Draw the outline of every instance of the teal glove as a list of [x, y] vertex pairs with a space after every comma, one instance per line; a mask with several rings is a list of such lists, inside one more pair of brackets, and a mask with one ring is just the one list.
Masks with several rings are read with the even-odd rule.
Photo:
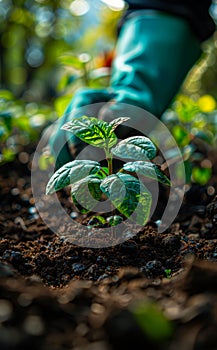
[[[62, 125], [73, 117], [79, 117], [76, 109], [89, 104], [100, 102], [108, 102], [99, 113], [99, 118], [110, 121], [115, 117], [122, 107], [124, 103], [139, 106], [159, 117], [168, 106], [171, 100], [177, 92], [188, 72], [195, 62], [199, 57], [201, 53], [199, 41], [193, 35], [189, 25], [185, 19], [169, 15], [162, 12], [145, 10], [134, 12], [132, 17], [125, 22], [121, 29], [117, 44], [116, 55], [113, 65], [110, 87], [108, 90], [83, 90], [76, 94], [63, 117], [57, 125], [58, 129], [51, 139], [50, 144], [54, 154], [57, 159], [57, 168], [66, 162], [70, 161], [83, 146], [79, 140], [59, 129]], [[140, 118], [133, 115], [132, 122], [132, 127], [143, 131]], [[70, 144], [76, 146], [76, 152], [70, 154], [69, 147]], [[114, 103], [110, 103], [111, 99]]]
[[[125, 22], [121, 29], [116, 48], [116, 58], [113, 63], [113, 68], [110, 86], [115, 93], [115, 99], [116, 103], [112, 103], [107, 110], [104, 106], [101, 117], [109, 120], [114, 118], [113, 113], [109, 116], [110, 112], [121, 112], [117, 102], [139, 106], [155, 115], [155, 116], [160, 117], [171, 101], [180, 87], [189, 70], [200, 56], [201, 53], [200, 44], [196, 37], [194, 36], [188, 23], [185, 19], [178, 17], [169, 15], [162, 12], [145, 10], [147, 11], [135, 11], [132, 17]], [[134, 120], [135, 127], [141, 129], [141, 125], [140, 120]]]

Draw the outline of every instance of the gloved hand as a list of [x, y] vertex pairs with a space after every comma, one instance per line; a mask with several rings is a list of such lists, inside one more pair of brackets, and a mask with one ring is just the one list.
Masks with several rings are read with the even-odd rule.
[[[115, 112], [120, 114], [121, 104], [118, 103], [124, 103], [139, 106], [155, 115], [155, 116], [160, 117], [169, 104], [181, 85], [189, 70], [200, 56], [201, 52], [199, 40], [194, 36], [188, 23], [185, 19], [157, 11], [141, 10], [133, 13], [123, 25], [120, 32], [116, 48], [116, 57], [113, 63], [113, 68], [111, 78], [111, 88], [114, 93], [114, 98], [115, 102], [107, 104], [100, 113], [100, 118], [109, 120], [114, 118]], [[140, 121], [135, 118], [134, 121], [135, 127], [141, 129]]]
[[[65, 136], [66, 132], [59, 128], [77, 114], [72, 115], [78, 107], [97, 102], [109, 102], [99, 112], [99, 118], [109, 121], [121, 114], [121, 110], [124, 103], [141, 107], [159, 117], [168, 106], [171, 100], [177, 92], [188, 72], [199, 57], [201, 53], [199, 41], [193, 34], [189, 24], [185, 19], [167, 14], [162, 12], [146, 10], [133, 12], [122, 26], [118, 39], [116, 50], [116, 55], [113, 64], [110, 86], [108, 90], [85, 90], [77, 93], [68, 108], [63, 118], [59, 121], [58, 130], [53, 136], [50, 143], [55, 154], [58, 154], [58, 145], [60, 138], [66, 138], [68, 143], [75, 144], [79, 144], [72, 134]], [[57, 167], [72, 159], [67, 143], [61, 150], [57, 158]], [[137, 129], [143, 131], [141, 121], [138, 116], [132, 116], [131, 125]], [[126, 137], [126, 132], [123, 132], [123, 136]], [[123, 127], [122, 130], [128, 130]]]

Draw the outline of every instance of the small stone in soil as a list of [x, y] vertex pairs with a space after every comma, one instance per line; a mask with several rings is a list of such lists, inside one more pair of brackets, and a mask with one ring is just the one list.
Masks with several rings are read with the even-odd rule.
[[163, 222], [161, 220], [157, 220], [153, 223], [155, 223], [158, 228], [161, 224]]
[[88, 268], [88, 272], [89, 274], [93, 274], [94, 272], [95, 270], [96, 272], [97, 266], [98, 265], [94, 264], [92, 265]]
[[213, 196], [215, 193], [215, 188], [212, 186], [208, 186], [207, 190], [207, 194], [210, 196]]
[[12, 266], [11, 266], [6, 263], [2, 263], [1, 261], [0, 266], [0, 277], [10, 277], [14, 275], [13, 269]]
[[33, 219], [35, 220], [39, 218], [39, 214], [35, 213], [35, 214], [30, 216], [30, 217], [28, 218]]
[[206, 223], [205, 226], [207, 229], [212, 230], [213, 226], [212, 223]]
[[129, 241], [125, 242], [120, 245], [120, 249], [124, 252], [134, 252], [138, 250], [138, 246], [136, 242], [132, 241]]
[[149, 275], [158, 275], [163, 273], [164, 271], [164, 269], [161, 262], [157, 260], [155, 260], [147, 262], [145, 266], [141, 268], [141, 271], [148, 274]]
[[14, 261], [12, 262], [16, 261], [17, 262], [21, 260], [22, 258], [22, 254], [20, 252], [16, 251], [12, 251], [11, 254], [11, 261]]
[[104, 274], [100, 276], [97, 280], [98, 281], [102, 281], [104, 279], [109, 278], [109, 275], [108, 274]]
[[96, 262], [103, 265], [107, 263], [107, 261], [106, 257], [100, 256], [98, 256], [96, 260]]
[[87, 267], [85, 265], [78, 263], [74, 263], [72, 266], [73, 272], [76, 273], [81, 273], [86, 270]]
[[33, 206], [28, 209], [29, 214], [35, 214], [37, 211], [35, 207]]
[[206, 208], [206, 207], [202, 205], [197, 205], [199, 206], [195, 206], [195, 214], [199, 215], [198, 216], [203, 218], [204, 216], [205, 218]]
[[22, 201], [25, 202], [29, 202], [29, 196], [27, 194], [23, 194], [21, 197]]
[[181, 241], [179, 236], [172, 235], [168, 235], [162, 239], [162, 243], [164, 248], [167, 253], [172, 253], [180, 249], [181, 245]]
[[73, 212], [70, 213], [70, 217], [73, 219], [76, 219], [78, 217], [78, 213], [73, 211]]
[[69, 256], [67, 259], [72, 262], [78, 261], [79, 257], [76, 255], [71, 255], [73, 256]]
[[15, 196], [19, 195], [20, 192], [18, 188], [13, 188], [11, 191], [11, 193], [14, 197]]

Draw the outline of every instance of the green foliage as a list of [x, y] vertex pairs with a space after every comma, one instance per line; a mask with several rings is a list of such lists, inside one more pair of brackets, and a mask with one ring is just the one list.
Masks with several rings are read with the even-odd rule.
[[[64, 69], [62, 76], [59, 82], [58, 87], [59, 92], [63, 93], [70, 93], [80, 87], [87, 86], [94, 88], [103, 87], [107, 87], [109, 82], [110, 74], [110, 67], [105, 66], [97, 67], [97, 64], [93, 58], [87, 53], [82, 53], [78, 54], [67, 52], [60, 57], [60, 64], [63, 65]], [[105, 62], [101, 64], [107, 64]]]
[[[7, 90], [0, 90], [0, 163], [12, 161], [17, 154], [22, 151], [23, 147], [29, 143], [37, 140], [41, 131], [49, 121], [54, 119], [56, 116], [50, 107], [33, 103], [26, 104], [22, 101], [16, 99], [12, 93]], [[41, 158], [41, 165], [44, 166], [43, 160]]]
[[153, 179], [157, 180], [157, 181], [167, 185], [171, 185], [170, 181], [169, 180], [165, 174], [162, 171], [159, 166], [150, 162], [146, 161], [138, 161], [134, 162], [130, 162], [123, 165], [123, 169], [130, 172], [136, 172], [136, 173], [147, 177]]
[[136, 219], [134, 219], [138, 224], [143, 225], [148, 221], [151, 205], [152, 199], [151, 194], [148, 190], [138, 179], [131, 175], [122, 173], [116, 173], [118, 174], [113, 174], [105, 178], [102, 182], [100, 187], [102, 191], [111, 201], [116, 209], [122, 214], [126, 217], [130, 217], [134, 213], [136, 213]]
[[205, 185], [211, 177], [212, 171], [210, 168], [206, 168], [198, 167], [195, 166], [192, 170], [192, 178], [194, 181], [195, 182], [201, 185]]
[[74, 39], [72, 33], [78, 29], [82, 20], [75, 16], [70, 10], [71, 1], [63, 1], [59, 0], [53, 1], [38, 1], [30, 0], [14, 1], [2, 0], [0, 3], [0, 28], [1, 40], [0, 44], [1, 58], [0, 62], [1, 80], [2, 85], [8, 89], [12, 90], [15, 95], [19, 97], [26, 92], [26, 86], [28, 83], [28, 90], [27, 95], [35, 100], [50, 96], [49, 90], [55, 86], [55, 80], [51, 79], [53, 71], [56, 75], [56, 67], [60, 54], [74, 46], [75, 48]]
[[100, 168], [100, 164], [97, 162], [89, 160], [75, 160], [73, 161], [68, 163], [64, 165], [58, 170], [55, 172], [49, 181], [47, 185], [46, 192], [46, 194], [51, 194], [71, 184], [75, 183], [80, 180], [91, 174], [97, 173]]
[[1, 39], [0, 44], [1, 58], [0, 62], [1, 82], [2, 86], [12, 91], [19, 98], [24, 95], [29, 100], [39, 101], [53, 98], [57, 86], [57, 82], [60, 78], [59, 92], [65, 94], [68, 87], [79, 87], [75, 84], [95, 86], [99, 84], [108, 85], [109, 70], [106, 62], [101, 63], [89, 56], [89, 60], [86, 59], [87, 55], [82, 54], [83, 48], [95, 57], [101, 50], [109, 50], [114, 44], [118, 20], [121, 15], [121, 11], [113, 11], [103, 3], [98, 6], [93, 5], [91, 1], [85, 2], [87, 9], [82, 13], [81, 1], [73, 0], [28, 0], [16, 1], [0, 0], [0, 33]]
[[[101, 167], [99, 163], [91, 160], [76, 160], [66, 164], [54, 173], [47, 185], [46, 193], [51, 194], [71, 184], [71, 193], [73, 202], [81, 213], [86, 213], [94, 208], [96, 201], [102, 200], [103, 196], [108, 198], [119, 213], [137, 223], [143, 225], [148, 221], [152, 200], [151, 194], [146, 187], [134, 174], [136, 172], [170, 186], [170, 181], [158, 166], [153, 163], [146, 161], [141, 161], [140, 159], [153, 159], [156, 154], [156, 148], [150, 139], [146, 137], [131, 137], [124, 140], [117, 144], [117, 138], [114, 132], [118, 126], [128, 120], [128, 118], [118, 118], [109, 123], [92, 117], [83, 116], [63, 125], [63, 129], [69, 131], [86, 143], [104, 149], [108, 165], [107, 167]], [[117, 173], [113, 173], [112, 155], [120, 154], [119, 145], [121, 143], [122, 155], [123, 158], [132, 158], [134, 154], [135, 162], [126, 163]], [[115, 215], [107, 222], [112, 226], [116, 225], [120, 223], [119, 216]]]
[[206, 184], [209, 180], [212, 174], [212, 163], [204, 161], [210, 148], [216, 148], [217, 144], [217, 130], [216, 105], [215, 99], [209, 95], [205, 95], [196, 100], [186, 96], [180, 95], [175, 101], [170, 110], [166, 111], [161, 120], [167, 125], [176, 141], [182, 152], [186, 171], [186, 182], [188, 183], [192, 181], [202, 185]]
[[112, 215], [114, 216], [111, 216], [107, 218], [107, 223], [108, 221], [109, 226], [115, 226], [119, 224], [123, 221], [123, 218], [121, 216], [117, 215]]
[[102, 195], [102, 192], [100, 187], [101, 181], [97, 176], [93, 175], [88, 175], [90, 176], [87, 176], [81, 180], [76, 182], [71, 185], [71, 193], [72, 199], [78, 203], [84, 208], [89, 211], [92, 211], [95, 205], [96, 205], [96, 201], [99, 201]]
[[140, 136], [134, 136], [124, 140], [120, 141], [116, 147], [112, 149], [112, 154], [118, 157], [126, 159], [143, 160], [148, 160], [153, 159], [156, 155], [156, 148], [152, 142], [151, 141], [151, 140], [146, 137]]
[[47, 170], [49, 166], [55, 163], [55, 159], [49, 152], [45, 152], [41, 154], [39, 158], [38, 163], [40, 170]]
[[162, 311], [153, 303], [148, 302], [144, 303], [139, 303], [132, 311], [135, 318], [137, 322], [141, 328], [145, 333], [147, 337], [153, 341], [158, 342], [168, 340], [172, 336], [173, 332], [173, 328], [171, 323], [167, 319], [164, 315]]
[[170, 279], [172, 276], [171, 277], [172, 270], [170, 269], [165, 269], [164, 271], [166, 278]]
[[82, 116], [84, 117], [74, 119], [63, 126], [62, 129], [72, 132], [76, 137], [87, 143], [96, 147], [103, 148], [107, 149], [110, 148], [117, 143], [117, 138], [114, 132], [113, 133], [114, 126], [107, 123], [96, 118], [91, 118], [86, 116]]

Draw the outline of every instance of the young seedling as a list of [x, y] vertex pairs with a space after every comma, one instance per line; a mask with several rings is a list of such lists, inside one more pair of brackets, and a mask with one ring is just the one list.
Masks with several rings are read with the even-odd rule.
[[[130, 118], [118, 118], [109, 123], [93, 117], [83, 116], [65, 124], [62, 129], [69, 131], [81, 140], [90, 145], [104, 149], [107, 162], [107, 167], [102, 167], [99, 162], [91, 160], [75, 160], [66, 164], [56, 171], [50, 179], [46, 188], [46, 194], [51, 194], [71, 184], [71, 193], [72, 199], [75, 205], [81, 213], [86, 213], [92, 210], [96, 204], [104, 197], [108, 198], [119, 213], [125, 217], [129, 218], [138, 224], [143, 225], [148, 221], [149, 217], [152, 200], [152, 195], [146, 187], [135, 175], [135, 173], [155, 180], [164, 184], [170, 185], [170, 181], [159, 166], [150, 161], [156, 156], [156, 148], [150, 139], [144, 136], [136, 136], [130, 137], [119, 142], [115, 133], [115, 129]], [[133, 161], [124, 163], [123, 167], [115, 173], [113, 171], [113, 156]], [[111, 227], [121, 222], [121, 217], [117, 215], [107, 218], [107, 222]], [[93, 217], [96, 222], [98, 217]], [[100, 217], [99, 221], [104, 219]]]

